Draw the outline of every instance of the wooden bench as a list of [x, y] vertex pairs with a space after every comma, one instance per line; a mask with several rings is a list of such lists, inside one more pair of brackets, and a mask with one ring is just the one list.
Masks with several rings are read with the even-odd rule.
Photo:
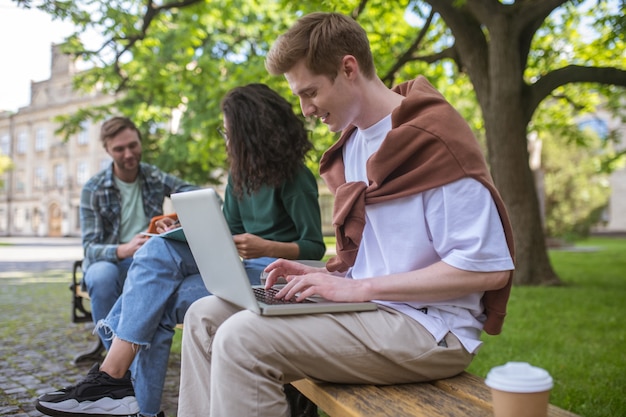
[[[489, 417], [493, 415], [490, 392], [483, 379], [466, 372], [452, 378], [424, 383], [393, 385], [389, 386], [332, 384], [328, 383], [315, 383], [307, 379], [298, 380], [290, 384], [331, 417], [433, 417], [437, 416], [456, 417]], [[82, 289], [82, 261], [75, 261], [73, 268], [71, 288], [72, 292], [72, 323], [92, 322], [91, 312], [87, 309], [85, 304], [89, 299], [88, 293]], [[75, 358], [75, 363], [100, 361], [105, 349], [100, 339], [96, 337], [97, 341], [93, 347]], [[575, 417], [577, 415], [550, 404], [548, 410], [548, 417]]]
[[[483, 379], [464, 371], [459, 375], [452, 378], [425, 383], [405, 384], [387, 386], [367, 385], [352, 385], [321, 383], [315, 383], [307, 379], [298, 380], [290, 384], [316, 404], [319, 408], [332, 417], [433, 417], [437, 416], [456, 417], [493, 417], [490, 392]], [[577, 415], [550, 404], [548, 410], [548, 417], [573, 417]]]

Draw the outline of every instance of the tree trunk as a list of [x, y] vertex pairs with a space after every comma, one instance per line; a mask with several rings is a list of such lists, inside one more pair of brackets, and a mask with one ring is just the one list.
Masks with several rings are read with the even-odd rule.
[[[516, 271], [514, 275], [514, 283], [520, 285], [559, 284], [559, 280], [549, 261], [540, 214], [536, 187], [528, 162], [525, 124], [519, 120], [523, 117], [515, 102], [510, 101], [495, 106], [485, 114], [485, 121], [492, 174], [509, 212], [514, 233], [516, 260]], [[506, 113], [509, 117], [499, 117]]]
[[521, 285], [558, 284], [559, 279], [554, 271], [548, 258], [537, 193], [534, 177], [530, 168], [527, 135], [528, 120], [526, 120], [523, 104], [524, 85], [517, 45], [517, 35], [510, 33], [498, 33], [493, 36], [489, 49], [489, 74], [481, 75], [489, 78], [489, 92], [483, 95], [481, 102], [485, 123], [488, 157], [492, 174], [509, 212], [513, 228], [516, 258], [516, 270], [513, 283]]

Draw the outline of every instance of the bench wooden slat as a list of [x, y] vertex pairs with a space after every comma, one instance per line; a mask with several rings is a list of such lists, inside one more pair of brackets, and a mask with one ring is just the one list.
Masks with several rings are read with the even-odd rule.
[[[491, 417], [493, 413], [490, 389], [484, 384], [484, 380], [477, 376], [465, 372], [452, 378], [425, 383], [391, 385], [389, 386], [332, 384], [326, 383], [315, 383], [307, 379], [298, 380], [290, 383], [331, 417], [431, 417], [436, 416], [459, 417]], [[548, 417], [577, 417], [575, 414], [552, 405], [548, 405]]]
[[291, 382], [295, 387], [329, 415], [333, 416], [358, 417], [386, 417], [390, 416], [399, 417], [430, 417], [436, 415], [445, 415], [451, 417], [465, 417], [469, 416], [488, 417], [492, 414], [490, 405], [483, 405], [470, 401], [459, 401], [458, 397], [429, 383], [385, 386], [361, 385], [317, 384], [307, 379]]
[[460, 373], [461, 374], [451, 378], [433, 381], [430, 383], [432, 384], [440, 389], [460, 398], [466, 399], [484, 408], [491, 409], [491, 394], [483, 379], [467, 372]]
[[422, 384], [417, 384], [395, 385], [382, 387], [382, 394], [389, 396], [390, 400], [397, 403], [407, 403], [403, 407], [403, 416], [408, 416], [430, 417], [443, 415], [453, 417], [492, 417], [491, 407], [471, 401], [460, 401], [459, 397], [443, 390], [430, 383], [424, 383]]
[[[368, 408], [369, 404], [365, 403], [361, 404], [354, 404], [354, 386], [348, 385], [344, 386], [340, 389], [333, 385], [327, 384], [316, 384], [307, 379], [291, 382], [294, 387], [326, 412], [331, 416], [359, 417], [364, 412], [374, 417], [379, 410], [372, 410]], [[375, 386], [366, 386], [358, 388], [363, 394], [369, 397], [376, 398], [379, 394]]]

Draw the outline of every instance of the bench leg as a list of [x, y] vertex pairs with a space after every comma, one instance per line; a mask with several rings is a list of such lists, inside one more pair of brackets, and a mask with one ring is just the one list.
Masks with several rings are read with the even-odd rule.
[[104, 356], [105, 348], [102, 342], [98, 336], [97, 341], [89, 350], [82, 353], [76, 356], [74, 360], [74, 364], [77, 365], [88, 363], [92, 364], [95, 362], [101, 362]]
[[284, 389], [290, 408], [290, 417], [318, 417], [318, 410], [316, 405], [290, 384], [284, 385]]
[[84, 298], [74, 294], [72, 302], [72, 316], [71, 318], [73, 323], [90, 322], [92, 321], [92, 317], [91, 312], [86, 309], [83, 303]]
[[72, 293], [72, 304], [71, 319], [73, 323], [92, 322], [92, 315], [90, 311], [85, 308], [84, 300], [89, 298], [85, 292], [81, 291], [82, 279], [82, 260], [74, 261], [72, 273], [72, 282], [70, 285], [70, 289]]

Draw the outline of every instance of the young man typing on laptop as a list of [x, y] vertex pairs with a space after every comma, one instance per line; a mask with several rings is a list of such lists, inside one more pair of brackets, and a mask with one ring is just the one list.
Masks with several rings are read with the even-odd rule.
[[268, 267], [267, 287], [284, 275], [288, 282], [278, 296], [301, 299], [315, 294], [334, 301], [377, 301], [379, 309], [366, 312], [266, 317], [239, 308], [214, 296], [200, 299], [190, 307], [185, 321], [178, 416], [289, 416], [282, 384], [306, 377], [335, 383], [400, 384], [450, 377], [466, 369], [480, 345], [481, 330], [497, 335], [501, 328], [510, 289], [513, 266], [512, 233], [504, 206], [489, 174], [482, 153], [466, 122], [422, 76], [389, 90], [376, 75], [366, 33], [352, 18], [334, 13], [315, 13], [303, 17], [274, 43], [265, 63], [271, 74], [284, 74], [294, 94], [298, 96], [304, 116], [317, 117], [332, 130], [343, 134], [321, 159], [321, 174], [335, 195], [334, 223], [336, 227], [338, 255], [322, 270], [279, 259]]

